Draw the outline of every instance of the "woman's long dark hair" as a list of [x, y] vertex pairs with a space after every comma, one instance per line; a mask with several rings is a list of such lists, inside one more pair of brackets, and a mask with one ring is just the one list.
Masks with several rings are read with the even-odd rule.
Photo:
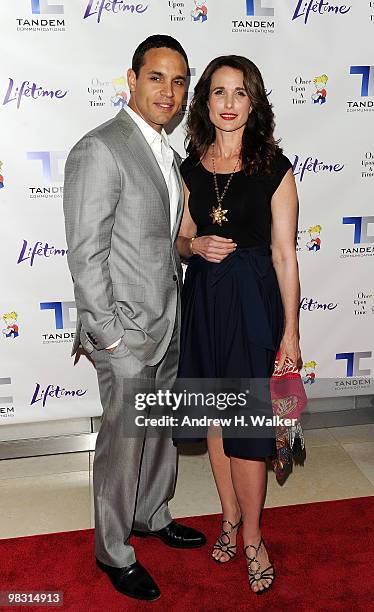
[[275, 125], [272, 107], [268, 100], [260, 71], [254, 63], [243, 56], [228, 55], [218, 57], [211, 61], [205, 69], [194, 90], [194, 95], [190, 105], [187, 120], [186, 148], [188, 153], [197, 161], [204, 157], [209, 147], [215, 141], [215, 127], [211, 122], [209, 116], [208, 102], [213, 72], [222, 67], [229, 67], [242, 71], [244, 87], [251, 102], [252, 110], [249, 116], [244, 130], [242, 144], [242, 166], [247, 174], [272, 174], [276, 154], [282, 151], [278, 146], [279, 141], [275, 141], [273, 134]]

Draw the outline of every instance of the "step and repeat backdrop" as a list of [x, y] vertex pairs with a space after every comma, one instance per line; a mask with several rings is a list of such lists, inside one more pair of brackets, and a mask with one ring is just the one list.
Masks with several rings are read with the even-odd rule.
[[[0, 424], [100, 415], [101, 411], [94, 368], [84, 355], [75, 365], [70, 355], [76, 317], [73, 289], [67, 264], [62, 205], [64, 164], [68, 151], [82, 135], [118, 112], [127, 102], [128, 92], [125, 74], [137, 43], [152, 33], [168, 33], [178, 38], [190, 57], [191, 81], [184, 108], [185, 114], [197, 79], [213, 56], [232, 53], [246, 55], [260, 67], [276, 117], [276, 134], [292, 164], [300, 200], [298, 251], [302, 289], [300, 311], [304, 381], [309, 397], [339, 397], [373, 393], [374, 351], [374, 208], [373, 204], [374, 172], [374, 1], [364, 0], [147, 0], [12, 0], [3, 7], [0, 29], [2, 56], [0, 71], [1, 134], [0, 138], [1, 276], [0, 311]], [[184, 117], [171, 136], [172, 145], [184, 156]]]

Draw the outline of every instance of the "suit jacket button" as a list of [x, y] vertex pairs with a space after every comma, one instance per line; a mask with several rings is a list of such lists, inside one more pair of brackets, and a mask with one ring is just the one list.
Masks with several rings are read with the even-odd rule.
[[175, 273], [173, 276], [173, 281], [177, 281], [178, 279], [177, 275]]

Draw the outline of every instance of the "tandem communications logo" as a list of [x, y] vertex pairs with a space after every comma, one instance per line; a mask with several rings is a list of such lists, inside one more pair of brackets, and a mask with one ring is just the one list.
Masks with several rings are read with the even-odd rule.
[[30, 14], [26, 16], [16, 18], [17, 31], [22, 32], [57, 32], [66, 31], [66, 25], [64, 15], [64, 0], [58, 0], [54, 1], [50, 0], [27, 0], [27, 4], [29, 5]]
[[348, 217], [343, 217], [342, 224], [348, 226], [351, 233], [352, 245], [342, 248], [341, 251], [340, 258], [365, 257], [374, 256], [374, 216], [352, 216]]
[[345, 362], [343, 378], [334, 381], [334, 387], [336, 391], [342, 391], [362, 389], [366, 389], [370, 388], [372, 383], [371, 374], [371, 369], [367, 360], [372, 360], [373, 352], [371, 351], [363, 351], [359, 352], [344, 352], [336, 354], [336, 360]]
[[74, 340], [75, 332], [70, 330], [75, 330], [77, 318], [77, 313], [75, 301], [55, 301], [53, 302], [44, 302], [40, 303], [40, 311], [47, 311], [46, 315], [51, 325], [49, 329], [42, 333], [43, 344], [60, 343], [70, 342]]
[[4, 378], [0, 378], [0, 418], [10, 418], [14, 417], [15, 412], [14, 407], [14, 403], [13, 396], [9, 393], [11, 393], [11, 389], [12, 381], [10, 377], [6, 377]]
[[274, 34], [275, 28], [274, 9], [267, 0], [241, 0], [244, 6], [246, 13], [244, 19], [244, 16], [239, 19], [232, 20], [232, 33], [239, 33]]
[[[34, 185], [28, 187], [29, 195], [30, 198], [49, 198], [47, 199], [61, 198], [63, 193], [64, 165], [68, 154], [64, 151], [31, 151], [26, 153], [27, 161], [31, 161], [33, 166], [36, 170], [33, 174], [35, 181]], [[42, 178], [43, 184], [39, 182], [38, 178]]]
[[374, 111], [374, 66], [362, 65], [355, 65], [350, 67], [349, 73], [353, 83], [353, 78], [356, 83], [355, 89], [356, 97], [346, 102], [347, 106], [347, 112], [370, 112]]
[[182, 104], [181, 114], [185, 114], [188, 112], [188, 108], [194, 94], [194, 79], [196, 79], [196, 68], [190, 66], [189, 71], [189, 75], [190, 79], [189, 83], [189, 87], [188, 91], [185, 92]]

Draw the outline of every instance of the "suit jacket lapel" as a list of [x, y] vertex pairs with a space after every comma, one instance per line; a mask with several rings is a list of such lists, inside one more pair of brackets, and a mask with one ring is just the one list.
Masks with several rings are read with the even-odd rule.
[[181, 176], [175, 153], [174, 154], [174, 160], [173, 167], [175, 171], [175, 174], [177, 178], [177, 182], [179, 189], [179, 198], [177, 211], [176, 220], [172, 232], [172, 241], [174, 241], [176, 237], [179, 227], [183, 213], [184, 201], [184, 194], [182, 181]]
[[132, 152], [146, 174], [150, 177], [158, 191], [162, 202], [169, 228], [170, 226], [170, 205], [168, 189], [163, 175], [154, 155], [150, 147], [138, 126], [126, 112], [122, 110], [118, 115], [121, 122], [121, 126], [127, 136], [126, 143], [128, 147]]

